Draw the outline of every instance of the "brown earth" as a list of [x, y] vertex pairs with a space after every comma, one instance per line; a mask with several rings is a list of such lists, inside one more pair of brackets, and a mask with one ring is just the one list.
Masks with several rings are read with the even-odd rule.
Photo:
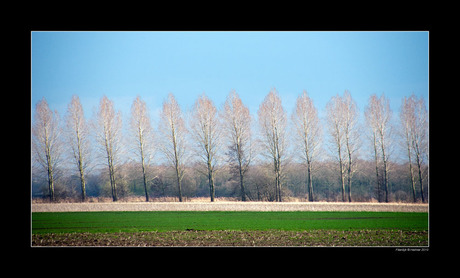
[[375, 230], [341, 231], [332, 230], [290, 231], [271, 230], [267, 231], [207, 231], [188, 230], [182, 231], [119, 233], [74, 233], [52, 234], [32, 234], [32, 246], [177, 246], [283, 246], [307, 246], [311, 247], [324, 246], [428, 246], [428, 231]]

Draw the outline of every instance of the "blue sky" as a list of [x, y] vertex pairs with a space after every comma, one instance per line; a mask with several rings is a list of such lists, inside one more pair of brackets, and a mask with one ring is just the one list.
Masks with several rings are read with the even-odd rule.
[[32, 32], [32, 99], [32, 110], [42, 97], [46, 98], [52, 109], [56, 109], [63, 115], [72, 95], [76, 94], [80, 97], [87, 117], [91, 116], [101, 97], [105, 95], [114, 101], [116, 108], [121, 110], [126, 120], [134, 99], [138, 94], [146, 101], [153, 118], [159, 110], [168, 93], [172, 92], [184, 110], [190, 109], [198, 96], [204, 92], [220, 107], [231, 90], [235, 89], [255, 117], [259, 105], [272, 87], [277, 88], [288, 114], [292, 112], [296, 98], [303, 90], [307, 90], [321, 114], [331, 97], [349, 90], [362, 113], [370, 95], [383, 93], [390, 98], [392, 108], [396, 115], [402, 98], [413, 93], [424, 98], [428, 104], [428, 32]]

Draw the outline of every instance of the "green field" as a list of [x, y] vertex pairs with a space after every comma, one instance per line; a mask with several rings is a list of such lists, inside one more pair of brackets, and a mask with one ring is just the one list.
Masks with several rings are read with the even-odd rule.
[[271, 230], [294, 231], [329, 230], [342, 231], [377, 230], [428, 231], [428, 213], [382, 212], [307, 212], [303, 211], [289, 212], [252, 212], [236, 211], [232, 212], [216, 211], [212, 212], [182, 211], [156, 211], [152, 212], [48, 212], [32, 213], [32, 234], [59, 233], [108, 233], [127, 232], [202, 231], [264, 231]]

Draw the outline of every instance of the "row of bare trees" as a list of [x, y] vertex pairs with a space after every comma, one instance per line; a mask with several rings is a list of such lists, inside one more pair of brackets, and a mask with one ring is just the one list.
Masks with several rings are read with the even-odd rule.
[[416, 164], [422, 202], [425, 202], [423, 189], [422, 166], [427, 158], [428, 140], [428, 115], [424, 100], [411, 95], [409, 98], [405, 97], [402, 102], [402, 106], [400, 116], [402, 127], [402, 136], [404, 140], [407, 153], [410, 177], [411, 179], [412, 191], [414, 202], [416, 201], [416, 194], [415, 183], [412, 162], [414, 158]]
[[332, 159], [335, 163], [343, 203], [352, 201], [352, 183], [365, 140], [372, 146], [372, 158], [375, 162], [375, 181], [378, 201], [390, 202], [389, 184], [390, 174], [389, 166], [395, 143], [399, 142], [406, 153], [413, 202], [417, 201], [415, 184], [419, 184], [421, 199], [425, 202], [422, 173], [428, 160], [428, 117], [424, 100], [415, 96], [404, 97], [399, 115], [399, 125], [395, 124], [387, 97], [371, 95], [364, 112], [366, 122], [365, 126], [360, 125], [358, 107], [348, 91], [343, 94], [332, 97], [326, 106], [325, 135], [316, 107], [306, 91], [298, 96], [290, 121], [276, 89], [272, 89], [261, 103], [257, 112], [258, 133], [253, 134], [255, 121], [237, 93], [231, 90], [220, 111], [205, 94], [200, 95], [189, 114], [184, 115], [173, 94], [169, 94], [162, 107], [156, 130], [153, 126], [146, 103], [138, 96], [132, 103], [130, 116], [128, 137], [123, 134], [121, 112], [115, 110], [113, 102], [105, 96], [101, 98], [97, 111], [90, 121], [86, 120], [79, 97], [73, 95], [62, 124], [57, 112], [51, 110], [44, 98], [36, 104], [32, 129], [33, 167], [38, 167], [46, 174], [50, 201], [55, 201], [54, 190], [55, 172], [63, 165], [70, 165], [79, 175], [82, 201], [86, 198], [86, 172], [96, 165], [105, 165], [108, 173], [113, 201], [118, 201], [117, 184], [118, 171], [127, 157], [139, 162], [146, 202], [149, 201], [148, 181], [152, 178], [149, 169], [154, 157], [163, 156], [165, 164], [174, 169], [177, 196], [179, 201], [183, 201], [182, 184], [188, 164], [198, 163], [197, 171], [207, 178], [210, 200], [215, 201], [215, 175], [222, 168], [229, 170], [238, 180], [241, 201], [247, 201], [245, 178], [248, 171], [260, 155], [270, 162], [276, 201], [282, 201], [286, 164], [295, 159], [302, 161], [306, 175], [305, 186], [309, 202], [315, 200], [314, 172], [321, 160]]

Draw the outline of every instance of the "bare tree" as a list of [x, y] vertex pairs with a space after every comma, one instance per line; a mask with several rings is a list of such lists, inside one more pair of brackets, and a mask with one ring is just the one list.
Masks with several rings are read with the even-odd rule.
[[182, 180], [184, 176], [185, 169], [186, 139], [187, 130], [185, 124], [181, 110], [175, 99], [174, 94], [168, 94], [168, 99], [163, 102], [163, 108], [161, 112], [161, 118], [159, 128], [161, 134], [160, 143], [160, 149], [174, 168], [175, 172], [179, 201], [182, 202]]
[[376, 166], [376, 176], [378, 188], [378, 198], [380, 203], [380, 186], [378, 165], [380, 156], [383, 166], [383, 185], [385, 192], [385, 202], [389, 202], [388, 170], [388, 161], [389, 151], [388, 151], [391, 128], [390, 124], [391, 120], [392, 112], [389, 105], [389, 100], [383, 95], [379, 98], [374, 94], [369, 99], [368, 105], [365, 111], [365, 115], [367, 123], [372, 133], [372, 139], [374, 150], [374, 154]]
[[205, 163], [207, 168], [208, 180], [210, 191], [211, 202], [213, 202], [215, 197], [214, 178], [214, 173], [217, 162], [217, 154], [220, 146], [221, 134], [221, 128], [216, 108], [210, 99], [204, 94], [198, 98], [194, 105], [192, 113], [190, 127], [191, 125], [192, 134], [197, 144], [197, 153]]
[[423, 203], [425, 200], [423, 189], [422, 165], [427, 154], [427, 141], [428, 119], [426, 107], [423, 98], [418, 99], [413, 93], [409, 98], [404, 97], [401, 108], [400, 115], [402, 129], [402, 133], [404, 140], [409, 162], [409, 168], [413, 198], [415, 203], [417, 200], [415, 192], [415, 180], [412, 165], [412, 157], [415, 156], [415, 161], [417, 165], [421, 197]]
[[326, 105], [327, 116], [328, 130], [330, 135], [333, 151], [331, 152], [335, 153], [339, 164], [339, 169], [341, 186], [342, 196], [342, 201], [345, 202], [345, 169], [344, 164], [345, 162], [344, 138], [344, 133], [343, 129], [344, 123], [344, 118], [342, 115], [342, 101], [339, 95], [333, 97]]
[[352, 201], [351, 194], [351, 182], [352, 176], [356, 169], [355, 170], [356, 153], [359, 147], [359, 138], [358, 121], [359, 113], [358, 108], [355, 101], [352, 99], [351, 94], [347, 91], [345, 91], [344, 96], [345, 126], [345, 134], [347, 153], [348, 158], [347, 171], [348, 197], [348, 201], [351, 202]]
[[282, 106], [281, 100], [276, 89], [272, 89], [261, 104], [260, 104], [258, 112], [258, 118], [262, 139], [262, 144], [267, 152], [267, 156], [273, 159], [274, 172], [275, 176], [275, 199], [280, 202], [282, 201], [281, 190], [281, 171], [282, 161], [284, 158], [286, 147], [286, 127], [287, 123], [286, 114]]
[[61, 157], [62, 153], [61, 131], [59, 127], [59, 116], [57, 111], [51, 111], [45, 98], [43, 97], [36, 105], [33, 128], [32, 126], [32, 140], [33, 154], [35, 154], [34, 159], [38, 164], [47, 174], [49, 197], [51, 202], [55, 201], [54, 187], [55, 177], [55, 172]]
[[411, 148], [412, 144], [411, 141], [412, 125], [414, 113], [414, 109], [413, 98], [404, 97], [402, 101], [401, 109], [399, 114], [401, 122], [401, 134], [404, 140], [405, 144], [405, 148], [407, 152], [410, 177], [411, 181], [411, 187], [413, 199], [415, 203], [417, 200], [416, 196], [415, 183], [414, 176], [412, 166], [412, 157]]
[[[377, 198], [380, 203], [382, 200], [381, 181], [379, 174], [380, 156], [380, 152], [378, 146], [377, 131], [371, 127], [371, 139], [373, 146], [374, 154], [375, 166], [376, 176], [377, 194]], [[368, 123], [370, 126], [369, 122]]]
[[67, 107], [66, 122], [66, 134], [68, 144], [76, 167], [77, 167], [80, 178], [81, 190], [81, 195], [82, 201], [85, 201], [86, 197], [85, 171], [88, 165], [90, 152], [89, 137], [89, 133], [88, 126], [85, 119], [83, 108], [77, 95], [73, 95], [71, 101]]
[[313, 185], [312, 180], [312, 165], [317, 153], [319, 143], [321, 139], [321, 131], [319, 123], [318, 114], [317, 110], [314, 106], [312, 99], [308, 95], [306, 91], [303, 91], [302, 95], [297, 98], [294, 112], [292, 115], [292, 120], [295, 126], [295, 138], [300, 151], [298, 153], [306, 163], [307, 167], [307, 177], [308, 201], [314, 201]]
[[415, 111], [414, 119], [415, 119], [413, 127], [412, 138], [412, 148], [414, 152], [417, 166], [418, 170], [418, 174], [420, 186], [420, 190], [422, 202], [425, 202], [423, 187], [422, 168], [428, 153], [428, 133], [427, 135], [428, 127], [428, 114], [423, 97], [419, 99], [415, 99], [415, 106], [414, 113]]
[[332, 98], [326, 105], [328, 126], [332, 141], [339, 164], [339, 168], [342, 190], [342, 201], [345, 202], [345, 178], [347, 178], [347, 189], [348, 201], [352, 202], [351, 193], [351, 182], [352, 176], [355, 170], [354, 165], [356, 153], [359, 145], [359, 134], [357, 129], [358, 111], [356, 104], [348, 91], [345, 91], [343, 98], [338, 95]]
[[252, 118], [247, 107], [243, 103], [237, 93], [233, 89], [228, 96], [224, 105], [223, 114], [223, 121], [225, 134], [227, 135], [229, 152], [228, 153], [231, 163], [236, 163], [236, 167], [238, 172], [240, 182], [241, 198], [242, 201], [246, 201], [246, 196], [244, 182], [244, 177], [249, 167], [250, 162], [253, 157], [253, 150], [251, 136], [251, 126]]
[[131, 106], [131, 119], [130, 124], [131, 130], [134, 140], [135, 149], [137, 154], [141, 161], [141, 165], [146, 202], [150, 201], [149, 200], [149, 196], [147, 188], [146, 164], [150, 159], [152, 155], [154, 150], [153, 141], [153, 132], [150, 121], [149, 113], [145, 103], [138, 95]]
[[100, 151], [107, 160], [113, 201], [118, 201], [116, 178], [116, 170], [119, 157], [118, 157], [121, 150], [121, 130], [122, 126], [121, 111], [115, 111], [113, 101], [109, 100], [106, 96], [103, 96], [100, 101], [95, 123], [96, 127], [96, 139], [100, 147]]

